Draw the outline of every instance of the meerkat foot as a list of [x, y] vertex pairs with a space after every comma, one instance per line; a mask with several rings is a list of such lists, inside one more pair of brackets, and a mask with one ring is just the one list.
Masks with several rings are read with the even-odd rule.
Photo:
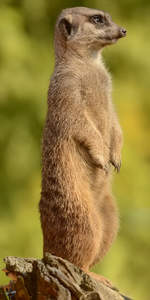
[[113, 289], [114, 289], [114, 287], [112, 283], [108, 279], [101, 275], [97, 274], [93, 272], [88, 271], [87, 273], [86, 271], [87, 274], [96, 280], [97, 280], [109, 287]]

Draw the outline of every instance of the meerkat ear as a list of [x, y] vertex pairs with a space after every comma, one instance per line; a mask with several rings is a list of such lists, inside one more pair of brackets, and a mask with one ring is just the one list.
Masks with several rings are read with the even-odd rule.
[[72, 20], [72, 16], [70, 15], [68, 15], [66, 16], [60, 20], [59, 24], [59, 28], [62, 33], [65, 37], [67, 39], [73, 36], [76, 32], [76, 27], [77, 26], [73, 25]]

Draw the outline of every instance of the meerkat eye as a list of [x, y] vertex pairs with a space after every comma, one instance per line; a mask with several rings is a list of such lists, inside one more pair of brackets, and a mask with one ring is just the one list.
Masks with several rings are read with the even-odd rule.
[[103, 16], [101, 15], [95, 15], [91, 17], [91, 21], [96, 24], [104, 24], [105, 22], [105, 20]]

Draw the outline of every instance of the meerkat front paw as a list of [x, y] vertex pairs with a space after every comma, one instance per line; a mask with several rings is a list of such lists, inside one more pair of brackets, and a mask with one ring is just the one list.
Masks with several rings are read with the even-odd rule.
[[121, 167], [121, 160], [120, 156], [118, 160], [115, 156], [113, 156], [110, 158], [110, 162], [113, 166], [115, 170], [115, 171], [119, 172]]
[[115, 171], [119, 172], [121, 167], [121, 161], [118, 162], [114, 161], [110, 161], [110, 162], [114, 167]]
[[98, 155], [94, 157], [94, 162], [95, 166], [102, 169], [107, 173], [108, 173], [109, 167], [109, 163], [105, 161], [103, 156], [102, 155]]

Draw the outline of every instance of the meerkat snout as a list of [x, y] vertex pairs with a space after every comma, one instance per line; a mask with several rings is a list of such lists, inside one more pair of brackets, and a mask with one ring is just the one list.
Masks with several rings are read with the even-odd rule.
[[120, 28], [120, 33], [122, 37], [126, 36], [127, 30], [124, 28]]

